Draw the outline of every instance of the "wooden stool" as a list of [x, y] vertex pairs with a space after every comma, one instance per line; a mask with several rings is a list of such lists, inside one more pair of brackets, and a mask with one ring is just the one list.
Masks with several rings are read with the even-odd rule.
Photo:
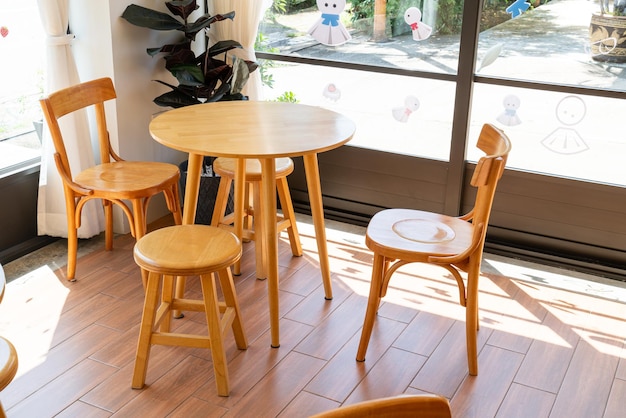
[[[10, 384], [17, 372], [18, 368], [18, 359], [16, 350], [12, 343], [3, 337], [0, 337], [0, 391]], [[0, 402], [0, 418], [6, 418], [6, 414]]]
[[[278, 196], [283, 215], [276, 214], [277, 222], [277, 233], [287, 230], [293, 256], [302, 256], [302, 249], [297, 227], [293, 206], [287, 180], [287, 176], [293, 172], [294, 166], [291, 158], [276, 158], [276, 169], [275, 173]], [[262, 216], [258, 203], [260, 199], [261, 169], [259, 159], [246, 159], [246, 200], [244, 204], [243, 235], [238, 239], [243, 240], [255, 240], [255, 236], [262, 234], [261, 228], [261, 222], [253, 222], [254, 215]], [[221, 177], [211, 224], [215, 226], [225, 227], [234, 230], [233, 226], [235, 222], [234, 213], [225, 214], [228, 196], [230, 192], [236, 169], [236, 159], [220, 157], [213, 161], [213, 171]], [[264, 250], [258, 239], [255, 247], [257, 278], [263, 279], [267, 277], [264, 266]], [[240, 275], [240, 264], [238, 261], [233, 268], [234, 274]]]
[[[132, 388], [139, 389], [144, 387], [151, 345], [153, 344], [211, 349], [214, 371], [219, 396], [229, 396], [229, 380], [223, 340], [223, 336], [228, 328], [232, 327], [237, 347], [244, 350], [248, 346], [244, 331], [230, 267], [241, 257], [241, 242], [231, 232], [205, 225], [176, 225], [155, 230], [141, 238], [134, 247], [134, 260], [148, 275], [145, 300], [132, 382]], [[170, 332], [170, 325], [173, 311], [180, 310], [205, 312], [208, 328], [208, 335], [190, 335]], [[177, 275], [181, 281], [190, 276], [199, 276], [204, 300], [196, 300], [174, 297], [174, 279]], [[218, 302], [214, 274], [218, 275], [225, 302]], [[162, 290], [158, 289], [162, 283]]]

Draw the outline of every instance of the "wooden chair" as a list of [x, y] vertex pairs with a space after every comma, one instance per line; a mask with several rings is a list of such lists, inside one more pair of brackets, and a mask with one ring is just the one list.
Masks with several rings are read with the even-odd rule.
[[[484, 124], [476, 146], [487, 154], [479, 159], [470, 184], [478, 189], [473, 209], [465, 215], [457, 218], [435, 213], [406, 209], [390, 209], [379, 212], [370, 220], [366, 233], [366, 244], [374, 253], [371, 285], [363, 328], [356, 359], [364, 362], [366, 352], [380, 301], [385, 296], [392, 274], [406, 264], [417, 262], [436, 264], [448, 270], [455, 278], [459, 287], [460, 304], [466, 308], [466, 332], [469, 373], [476, 376], [478, 372], [477, 347], [478, 313], [478, 281], [485, 238], [493, 200], [497, 184], [503, 172], [512, 145], [504, 133], [491, 125]], [[460, 272], [467, 272], [467, 285], [463, 281]]]
[[[150, 198], [162, 192], [177, 224], [182, 223], [178, 185], [180, 174], [177, 165], [158, 162], [133, 162], [123, 160], [111, 147], [106, 123], [104, 102], [117, 98], [111, 78], [102, 78], [80, 84], [55, 92], [40, 100], [43, 111], [55, 148], [54, 156], [57, 169], [63, 181], [66, 205], [68, 229], [68, 255], [67, 278], [71, 281], [75, 280], [77, 249], [77, 231], [81, 223], [81, 211], [85, 204], [92, 199], [101, 199], [103, 204], [106, 224], [105, 229], [105, 245], [107, 250], [111, 250], [113, 245], [113, 204], [118, 205], [128, 218], [132, 235], [137, 239], [142, 237], [146, 230], [146, 213]], [[100, 157], [101, 163], [76, 174], [72, 172], [63, 137], [58, 120], [64, 116], [91, 106], [94, 107], [97, 124]], [[83, 143], [85, 148], [91, 147], [90, 137], [85, 137]], [[131, 202], [132, 210], [124, 201]]]
[[448, 400], [444, 397], [428, 394], [421, 394], [419, 395], [402, 395], [394, 397], [384, 398], [365, 401], [358, 403], [341, 407], [311, 416], [310, 418], [365, 418], [369, 417], [384, 418], [452, 418], [451, 411]]
[[[294, 166], [291, 158], [277, 158], [275, 172], [277, 189], [279, 200], [283, 214], [276, 214], [277, 222], [277, 232], [287, 231], [293, 256], [301, 256], [303, 253], [298, 231], [291, 197], [287, 180], [287, 176], [293, 172]], [[262, 222], [254, 222], [254, 215], [260, 215], [258, 203], [260, 199], [261, 169], [259, 160], [254, 159], [246, 159], [246, 200], [244, 204], [243, 235], [239, 239], [244, 240], [255, 240], [255, 236], [262, 234], [260, 227]], [[234, 213], [226, 214], [227, 199], [230, 192], [236, 169], [236, 159], [221, 157], [214, 160], [213, 169], [221, 178], [211, 224], [214, 226], [229, 227], [232, 231], [235, 221]], [[256, 258], [256, 277], [264, 279], [267, 275], [264, 268], [264, 250], [259, 240], [256, 240], [255, 254]], [[240, 274], [240, 264], [236, 263], [234, 267], [234, 274]]]
[[[241, 242], [235, 235], [222, 229], [205, 225], [177, 225], [154, 230], [138, 240], [134, 248], [134, 260], [147, 276], [147, 282], [145, 299], [132, 381], [132, 388], [139, 389], [144, 386], [151, 346], [156, 344], [210, 349], [218, 392], [220, 396], [229, 396], [229, 379], [223, 337], [230, 327], [233, 331], [237, 347], [244, 350], [248, 346], [244, 331], [230, 267], [242, 256]], [[181, 310], [204, 312], [208, 328], [208, 335], [196, 335], [170, 332], [171, 317]], [[174, 282], [176, 277], [199, 276], [203, 297], [201, 301], [174, 296]], [[224, 301], [219, 303], [214, 275], [218, 276]]]

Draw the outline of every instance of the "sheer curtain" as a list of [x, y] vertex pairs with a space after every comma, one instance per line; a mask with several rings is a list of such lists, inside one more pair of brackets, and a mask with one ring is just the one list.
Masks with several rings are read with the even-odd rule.
[[[237, 41], [243, 46], [243, 50], [237, 49], [229, 52], [239, 57], [248, 60], [255, 61], [256, 57], [254, 47], [260, 21], [266, 9], [272, 5], [272, 0], [208, 0], [208, 11], [211, 15], [227, 13], [231, 11], [235, 11], [235, 17], [233, 21], [227, 20], [211, 25], [210, 30], [210, 41], [215, 42], [219, 40], [226, 40], [231, 39]], [[262, 100], [262, 87], [260, 73], [258, 69], [250, 75], [250, 79], [243, 90], [243, 94], [248, 96], [252, 100]]]
[[[68, 0], [38, 0], [39, 11], [46, 36], [46, 58], [44, 95], [80, 82], [70, 45], [73, 36], [67, 34], [69, 9]], [[54, 147], [48, 130], [44, 128], [40, 174], [37, 217], [38, 221], [38, 234], [62, 237], [67, 237], [67, 223], [63, 185], [54, 162]], [[92, 141], [82, 141], [90, 146], [85, 148], [78, 139], [90, 135], [86, 112], [79, 112], [76, 114], [63, 117], [60, 122], [66, 143], [67, 152], [73, 172], [78, 172], [94, 164], [94, 155], [90, 145]], [[79, 238], [88, 238], [98, 234], [104, 230], [104, 219], [102, 210], [95, 201], [87, 203], [82, 212], [82, 221], [78, 233]]]

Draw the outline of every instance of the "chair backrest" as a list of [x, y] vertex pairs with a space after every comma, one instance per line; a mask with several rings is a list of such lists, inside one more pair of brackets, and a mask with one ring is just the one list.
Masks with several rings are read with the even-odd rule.
[[311, 418], [361, 418], [366, 417], [389, 418], [450, 418], [452, 417], [449, 403], [447, 399], [438, 395], [424, 394], [418, 395], [404, 395], [393, 397], [371, 400], [341, 407], [312, 416]]
[[487, 154], [480, 158], [474, 171], [470, 184], [478, 189], [477, 192], [471, 219], [475, 225], [482, 225], [482, 227], [475, 229], [475, 233], [481, 235], [474, 237], [474, 241], [479, 240], [484, 240], [497, 185], [503, 173], [509, 153], [511, 149], [511, 142], [504, 132], [490, 124], [484, 124], [477, 142], [477, 147]]
[[116, 98], [114, 86], [110, 78], [101, 78], [76, 85], [55, 92], [39, 100], [52, 138], [56, 153], [55, 157], [58, 169], [63, 171], [71, 180], [71, 170], [62, 133], [59, 124], [59, 118], [93, 105], [96, 117], [101, 163], [110, 162], [111, 155], [115, 155], [111, 150], [105, 117], [104, 102]]

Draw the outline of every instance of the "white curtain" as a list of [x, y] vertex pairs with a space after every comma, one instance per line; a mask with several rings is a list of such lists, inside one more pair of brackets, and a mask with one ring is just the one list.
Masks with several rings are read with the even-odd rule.
[[[272, 5], [272, 0], [209, 0], [208, 7], [210, 15], [221, 14], [227, 13], [231, 11], [235, 11], [235, 16], [234, 20], [227, 20], [216, 23], [210, 26], [209, 38], [210, 42], [214, 43], [220, 40], [227, 40], [231, 39], [238, 42], [243, 46], [243, 50], [237, 49], [231, 51], [231, 53], [239, 57], [247, 60], [256, 61], [254, 46], [260, 22], [266, 9]], [[250, 75], [250, 79], [243, 90], [243, 94], [248, 96], [252, 100], [262, 100], [262, 87], [260, 73], [258, 69]]]
[[[39, 11], [46, 36], [46, 58], [44, 95], [75, 84], [79, 83], [79, 77], [70, 44], [74, 36], [67, 34], [69, 9], [68, 0], [38, 0]], [[67, 237], [67, 223], [63, 185], [54, 162], [54, 147], [48, 130], [44, 127], [38, 199], [38, 234], [62, 237]], [[74, 174], [94, 164], [94, 155], [90, 145], [92, 141], [83, 141], [87, 146], [80, 145], [80, 138], [89, 136], [88, 120], [85, 111], [63, 117], [60, 121], [60, 126], [64, 136], [68, 157]], [[104, 230], [104, 219], [101, 206], [95, 201], [88, 203], [83, 210], [81, 224], [78, 233], [79, 238], [88, 238], [98, 234]]]

